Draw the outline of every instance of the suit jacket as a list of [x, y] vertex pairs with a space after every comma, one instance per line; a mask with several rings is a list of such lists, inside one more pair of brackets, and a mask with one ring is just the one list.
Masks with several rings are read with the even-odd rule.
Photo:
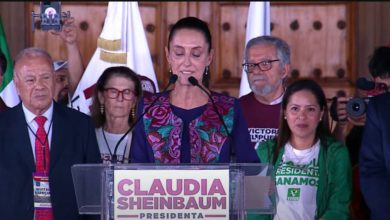
[[4, 102], [2, 98], [0, 96], [0, 113], [5, 111], [9, 109], [9, 108]]
[[390, 93], [386, 93], [384, 94], [373, 97], [368, 104], [367, 115], [363, 135], [359, 161], [360, 171], [361, 189], [366, 202], [371, 211], [371, 216], [373, 220], [378, 219], [389, 219], [390, 208], [390, 204], [389, 200], [390, 196]]
[[[75, 164], [90, 163], [100, 163], [100, 157], [96, 137], [92, 123], [88, 116], [75, 110], [54, 103], [53, 110], [52, 139], [50, 147], [50, 158], [49, 179], [52, 207], [55, 220], [82, 220], [89, 216], [79, 216], [71, 172], [71, 166]], [[21, 103], [8, 111], [0, 115], [0, 162], [0, 219], [29, 220], [33, 220], [34, 213], [33, 194], [33, 186], [32, 175], [35, 170], [35, 163], [25, 117]]]

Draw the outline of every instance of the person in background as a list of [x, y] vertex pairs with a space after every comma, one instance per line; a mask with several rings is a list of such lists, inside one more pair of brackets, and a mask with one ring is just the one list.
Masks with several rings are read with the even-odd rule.
[[[209, 67], [212, 61], [214, 51], [212, 47], [211, 34], [206, 22], [194, 17], [186, 17], [179, 20], [170, 31], [168, 39], [168, 44], [165, 50], [170, 69], [171, 75], [177, 75], [177, 80], [172, 90], [154, 95], [146, 96], [140, 101], [138, 114], [145, 112], [143, 119], [136, 126], [133, 136], [133, 142], [131, 150], [132, 162], [147, 163], [181, 164], [186, 163], [230, 163], [233, 149], [236, 154], [237, 162], [258, 162], [255, 150], [251, 146], [246, 123], [243, 117], [241, 107], [237, 99], [207, 90], [209, 76]], [[201, 82], [196, 86], [194, 81]], [[213, 100], [208, 97], [210, 93]]]
[[[336, 100], [337, 118], [334, 119], [337, 123], [333, 132], [337, 138], [345, 142], [350, 154], [353, 171], [353, 185], [354, 189], [353, 198], [351, 206], [351, 220], [360, 220], [369, 219], [370, 212], [361, 194], [361, 186], [359, 180], [359, 159], [364, 128], [366, 120], [366, 112], [363, 112], [360, 116], [355, 117], [348, 114], [346, 105], [350, 98], [346, 97], [337, 97]], [[370, 91], [365, 91], [358, 88], [358, 97], [364, 98], [371, 97], [387, 92], [390, 85], [390, 47], [386, 46], [382, 46], [377, 48], [376, 48], [369, 62], [369, 71], [372, 78], [371, 82], [376, 84]]]
[[58, 32], [51, 30], [50, 33], [54, 35], [59, 36], [65, 43], [67, 51], [67, 61], [60, 60], [56, 60], [53, 64], [55, 67], [55, 89], [54, 100], [60, 103], [65, 104], [69, 104], [70, 99], [73, 95], [82, 76], [84, 71], [84, 66], [82, 60], [81, 54], [79, 49], [77, 41], [78, 37], [77, 29], [74, 18], [72, 17], [70, 18], [65, 18], [64, 23], [60, 32]]
[[[372, 89], [368, 91], [364, 91], [359, 88], [358, 97], [372, 97], [382, 93], [387, 92], [390, 87], [390, 46], [382, 46], [377, 48], [376, 48], [369, 62], [369, 71], [372, 78], [372, 83], [375, 83], [375, 85]], [[363, 114], [359, 117], [353, 117], [347, 114], [347, 110], [346, 105], [350, 98], [346, 97], [337, 97], [337, 123], [333, 132], [337, 138], [345, 142], [349, 132], [349, 125], [354, 125], [359, 126], [363, 128], [366, 118], [366, 114]], [[362, 128], [360, 133], [362, 135]]]
[[141, 83], [136, 73], [126, 66], [108, 67], [98, 79], [94, 93], [91, 114], [96, 128], [95, 130], [102, 160], [106, 163], [129, 163], [129, 158], [130, 146], [132, 138], [132, 132], [128, 132], [135, 121], [136, 109], [137, 104], [142, 94]]
[[[0, 85], [2, 85], [3, 79], [3, 77], [6, 71], [7, 67], [7, 61], [5, 56], [0, 49]], [[2, 98], [0, 96], [0, 113], [5, 111], [10, 108], [4, 103], [4, 102]]]
[[328, 121], [328, 111], [326, 98], [322, 89], [315, 81], [308, 79], [302, 79], [294, 82], [287, 87], [282, 100], [282, 107], [280, 119], [279, 133], [275, 139], [260, 143], [257, 153], [261, 161], [270, 163], [275, 166], [275, 175], [277, 195], [277, 204], [275, 216], [251, 216], [247, 219], [328, 219], [349, 219], [349, 207], [351, 196], [351, 168], [347, 149], [343, 143], [331, 136]]
[[55, 61], [54, 60], [53, 66], [54, 64], [55, 78], [55, 85], [54, 90], [55, 88], [54, 98], [57, 102], [62, 104], [67, 105], [69, 101], [70, 96], [69, 85], [69, 71], [67, 63], [67, 61], [59, 60]]
[[46, 51], [36, 48], [26, 48], [15, 57], [14, 78], [13, 78], [21, 103], [0, 115], [0, 154], [5, 155], [0, 162], [0, 176], [2, 177], [0, 187], [0, 211], [2, 219], [27, 220], [67, 220], [71, 219], [75, 220], [88, 219], [79, 214], [71, 172], [71, 168], [74, 164], [95, 163], [100, 163], [99, 151], [91, 119], [87, 115], [53, 102], [54, 84], [54, 72], [52, 59]]
[[246, 121], [248, 125], [248, 129], [253, 147], [259, 142], [271, 139], [277, 135], [279, 122], [279, 118], [281, 103], [285, 89], [285, 81], [290, 71], [290, 49], [287, 43], [283, 40], [279, 38], [271, 36], [262, 36], [251, 39], [247, 44], [244, 53], [245, 54], [243, 67], [247, 75], [249, 84], [252, 92], [240, 98], [241, 104]]
[[390, 193], [389, 184], [390, 186], [389, 167], [390, 155], [389, 151], [390, 145], [390, 120], [389, 116], [390, 106], [390, 93], [385, 93], [372, 98], [368, 104], [367, 117], [364, 129], [359, 160], [359, 168], [361, 192], [370, 211], [370, 215], [372, 220], [388, 219], [390, 207], [388, 200]]
[[[361, 189], [364, 199], [367, 204], [371, 214], [371, 219], [388, 219], [390, 207], [388, 200], [390, 196], [390, 171], [389, 167], [390, 159], [390, 120], [389, 116], [390, 106], [390, 94], [387, 90], [384, 94], [377, 95], [369, 100], [366, 115], [366, 119], [363, 131], [359, 160], [359, 165], [360, 183]], [[390, 85], [390, 47], [380, 47], [375, 50], [374, 54], [369, 63], [369, 70], [376, 83], [383, 83], [388, 88]]]

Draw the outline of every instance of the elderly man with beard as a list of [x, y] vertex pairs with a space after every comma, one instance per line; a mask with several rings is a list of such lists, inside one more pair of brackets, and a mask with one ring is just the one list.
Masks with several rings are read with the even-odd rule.
[[290, 71], [290, 49], [288, 44], [283, 40], [279, 38], [271, 36], [262, 36], [251, 39], [247, 44], [245, 50], [243, 67], [247, 75], [249, 84], [252, 92], [240, 98], [241, 105], [243, 110], [244, 116], [247, 122], [250, 136], [253, 147], [257, 146], [256, 143], [271, 139], [277, 134], [279, 123], [279, 116], [282, 98], [285, 90], [284, 86], [284, 82]]

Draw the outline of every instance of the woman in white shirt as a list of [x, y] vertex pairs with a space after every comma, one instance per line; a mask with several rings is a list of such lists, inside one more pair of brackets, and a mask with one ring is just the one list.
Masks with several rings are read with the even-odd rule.
[[106, 69], [97, 81], [94, 93], [92, 108], [91, 110], [96, 129], [96, 134], [101, 156], [103, 163], [125, 163], [129, 162], [130, 143], [131, 143], [132, 133], [130, 129], [135, 121], [136, 110], [136, 106], [142, 94], [142, 89], [140, 81], [136, 73], [126, 66], [115, 66]]

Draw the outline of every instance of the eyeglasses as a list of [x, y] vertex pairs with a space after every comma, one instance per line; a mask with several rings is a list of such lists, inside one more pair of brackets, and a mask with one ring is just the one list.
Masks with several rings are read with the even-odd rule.
[[267, 71], [271, 69], [272, 67], [272, 63], [280, 60], [278, 59], [274, 59], [276, 60], [265, 60], [258, 63], [246, 63], [242, 64], [243, 68], [244, 68], [245, 72], [249, 73], [253, 73], [255, 70], [256, 66], [258, 66], [261, 71]]
[[133, 91], [129, 89], [119, 90], [115, 88], [105, 88], [104, 90], [107, 94], [109, 98], [114, 99], [116, 99], [121, 93], [124, 100], [132, 100], [134, 97], [135, 96], [134, 91]]

